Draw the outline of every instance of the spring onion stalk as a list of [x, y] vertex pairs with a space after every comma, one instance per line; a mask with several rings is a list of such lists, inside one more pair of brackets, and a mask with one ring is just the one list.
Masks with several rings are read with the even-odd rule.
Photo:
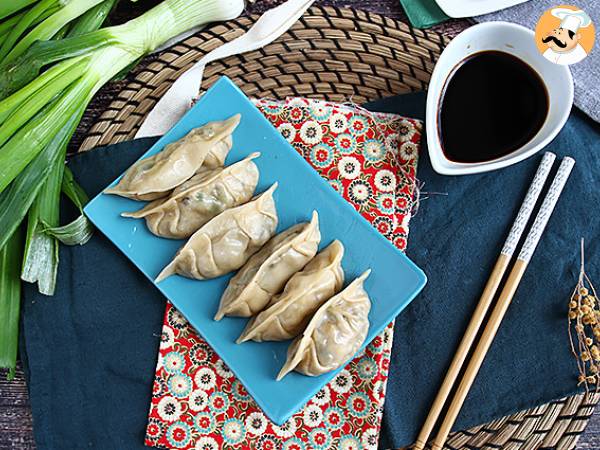
[[[104, 0], [78, 0], [68, 2], [65, 6], [61, 8], [38, 25], [19, 41], [5, 57], [3, 62], [9, 62], [26, 51], [35, 41], [51, 39], [60, 30], [71, 21], [103, 1]], [[0, 57], [5, 56], [0, 52]], [[40, 4], [45, 1], [46, 0], [42, 0]]]
[[[40, 76], [27, 85], [27, 87], [19, 90], [12, 95], [0, 102], [0, 125], [23, 103], [29, 98], [34, 95], [44, 87], [60, 76], [66, 71], [73, 67], [75, 67], [78, 61], [77, 59], [71, 59], [60, 63], [52, 67], [46, 71]], [[0, 77], [0, 81], [5, 78]]]
[[[62, 92], [56, 92], [58, 99], [39, 120], [30, 120], [13, 135], [5, 144], [0, 147], [0, 193], [4, 190], [10, 183], [30, 162], [38, 154], [51, 142], [54, 137], [67, 123], [71, 113], [82, 100], [82, 98], [87, 98], [94, 84], [85, 81], [92, 75], [89, 71]], [[93, 65], [80, 63], [81, 68], [91, 70]], [[41, 96], [43, 92], [38, 91], [37, 95]]]
[[[111, 34], [117, 42], [87, 53], [86, 62], [78, 62], [75, 67], [85, 73], [65, 89], [58, 90], [55, 85], [59, 82], [49, 82], [36, 91], [36, 95], [48, 99], [60, 94], [59, 102], [39, 121], [29, 121], [9, 138], [10, 126], [0, 141], [4, 142], [0, 148], [0, 193], [43, 148], [64, 125], [66, 120], [65, 112], [71, 111], [73, 107], [87, 91], [95, 92], [115, 75], [145, 54], [153, 50], [167, 40], [195, 26], [216, 20], [225, 20], [238, 16], [243, 9], [243, 0], [166, 0], [141, 16], [122, 25], [104, 29], [105, 34]], [[10, 115], [6, 122], [17, 115], [15, 106], [15, 114]], [[21, 89], [30, 90], [31, 83]], [[56, 78], [67, 76], [65, 71]], [[40, 108], [40, 101], [34, 108]], [[18, 96], [19, 90], [13, 95]], [[25, 104], [27, 99], [22, 99]]]
[[17, 353], [19, 322], [20, 296], [21, 291], [20, 272], [20, 263], [22, 256], [22, 242], [21, 231], [18, 229], [13, 232], [5, 246], [0, 251], [0, 364], [0, 368], [9, 369], [7, 378], [10, 380], [14, 378]]
[[23, 16], [11, 29], [7, 35], [0, 49], [0, 59], [4, 60], [22, 35], [30, 27], [42, 16], [49, 11], [53, 13], [60, 8], [59, 0], [41, 0], [23, 15]]
[[66, 37], [72, 37], [81, 35], [100, 28], [108, 16], [110, 12], [119, 0], [105, 0], [91, 9], [90, 9], [75, 21], [73, 22], [69, 31]]
[[0, 23], [0, 36], [7, 34], [10, 31], [14, 28], [16, 24], [20, 21], [24, 14], [24, 12], [17, 14], [1, 22]]
[[[67, 124], [41, 152], [0, 195], [0, 249], [4, 246], [12, 232], [20, 225], [42, 187], [56, 161], [60, 159], [79, 120], [87, 104], [83, 103], [74, 111]], [[31, 120], [37, 120], [51, 108], [51, 104]]]
[[61, 92], [82, 76], [86, 68], [86, 64], [82, 60], [82, 64], [76, 64], [60, 77], [56, 77], [47, 84], [45, 89], [41, 90], [37, 95], [32, 96], [27, 99], [12, 112], [10, 119], [5, 121], [0, 126], [0, 147], [24, 125], [28, 122], [30, 118], [45, 106], [49, 101], [53, 99], [57, 92]]
[[60, 150], [60, 157], [53, 165], [48, 176], [29, 211], [25, 249], [21, 279], [31, 283], [37, 282], [39, 292], [46, 295], [54, 295], [59, 258], [59, 241], [52, 236], [43, 232], [46, 227], [57, 227], [59, 223], [60, 193], [64, 169], [64, 159], [66, 151], [66, 147]]
[[[98, 30], [98, 33], [88, 33], [83, 36], [68, 38], [57, 41], [40, 41], [35, 43], [22, 55], [11, 62], [0, 64], [0, 100], [4, 99], [36, 79], [43, 67], [64, 59], [69, 65], [73, 57], [86, 54], [92, 51], [116, 42], [112, 36], [104, 36], [103, 30]], [[6, 107], [0, 107], [3, 111]]]
[[37, 1], [38, 0], [3, 0], [0, 4], [0, 20], [5, 18], [26, 7]]
[[[36, 41], [23, 53], [18, 57], [10, 61], [3, 61], [0, 65], [0, 100], [5, 98], [31, 81], [40, 73], [43, 68], [57, 61], [80, 55], [114, 42], [111, 35], [102, 31], [91, 33], [100, 27], [110, 11], [116, 4], [118, 0], [104, 0], [89, 10], [71, 23], [63, 27], [63, 31], [69, 30], [66, 36], [73, 39], [56, 39], [61, 32], [48, 41]], [[2, 45], [2, 24], [0, 24], [0, 49]], [[84, 34], [84, 37], [74, 38]]]
[[67, 34], [70, 28], [70, 24], [66, 24], [54, 35], [52, 36], [51, 40], [60, 40], [64, 38]]
[[[80, 217], [73, 223], [59, 227], [60, 194], [63, 189], [65, 168], [64, 162], [68, 140], [64, 139], [58, 142], [58, 151], [51, 164], [49, 172], [29, 212], [26, 240], [21, 279], [28, 282], [37, 283], [39, 292], [46, 295], [54, 295], [59, 259], [59, 240], [69, 245], [80, 244], [90, 239], [89, 230], [92, 226], [82, 214], [81, 195], [76, 191], [77, 198], [72, 199], [80, 210]], [[66, 181], [67, 195], [71, 189], [76, 189], [73, 185], [72, 173]], [[71, 121], [71, 128], [77, 125], [83, 108], [76, 114]], [[65, 137], [71, 134], [65, 132]]]
[[89, 199], [85, 192], [74, 179], [73, 175], [69, 168], [65, 165], [63, 173], [63, 177], [61, 189], [63, 194], [74, 204], [79, 211], [79, 216], [74, 220], [66, 225], [53, 227], [45, 227], [43, 231], [47, 234], [54, 237], [64, 244], [72, 246], [85, 244], [93, 235], [93, 227], [83, 213], [83, 208]]
[[[91, 235], [91, 226], [83, 214], [67, 225], [58, 226], [58, 204], [61, 190], [81, 211], [87, 199], [63, 165], [67, 145], [88, 103], [101, 86], [166, 41], [194, 27], [210, 22], [235, 18], [244, 10], [243, 0], [166, 0], [139, 17], [121, 25], [89, 32], [98, 22], [91, 11], [102, 15], [101, 9], [115, 0], [73, 0], [50, 13], [62, 0], [39, 0], [35, 2], [16, 0], [22, 6], [0, 7], [0, 20], [14, 13], [22, 14], [17, 25], [37, 6], [42, 13], [32, 14], [29, 20], [30, 26], [14, 40], [14, 27], [0, 37], [7, 58], [0, 58], [0, 82], [6, 81], [9, 88], [3, 91], [0, 83], [0, 251], [11, 258], [11, 268], [18, 267], [20, 274], [10, 271], [0, 264], [0, 268], [12, 282], [12, 290], [0, 291], [0, 303], [13, 304], [18, 295], [16, 277], [37, 283], [39, 290], [50, 295], [54, 290], [58, 260], [57, 240], [72, 245], [84, 243]], [[20, 227], [28, 215], [24, 257], [13, 250], [12, 236]], [[0, 329], [17, 329], [19, 312], [0, 318]], [[54, 41], [49, 40], [68, 24], [70, 37]], [[16, 351], [0, 363], [13, 367]], [[5, 44], [10, 37], [12, 44]]]

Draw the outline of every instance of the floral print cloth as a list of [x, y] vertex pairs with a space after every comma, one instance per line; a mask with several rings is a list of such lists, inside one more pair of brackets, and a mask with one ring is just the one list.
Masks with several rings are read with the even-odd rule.
[[[377, 448], [393, 335], [392, 323], [377, 337], [326, 386], [282, 426], [275, 425], [265, 416], [232, 372], [171, 304], [167, 303], [145, 441], [145, 445], [182, 449], [208, 450], [229, 449], [254, 450], [352, 450]], [[414, 192], [418, 149], [422, 125], [419, 121], [388, 114], [372, 113], [357, 107], [329, 103], [323, 101], [294, 98], [283, 101], [256, 100], [255, 104], [310, 165], [316, 170], [380, 232], [401, 250], [405, 249]]]

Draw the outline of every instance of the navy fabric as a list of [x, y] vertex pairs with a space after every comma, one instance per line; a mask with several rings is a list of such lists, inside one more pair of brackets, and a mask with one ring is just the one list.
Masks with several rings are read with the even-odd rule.
[[[40, 295], [29, 285], [24, 293], [21, 355], [27, 370], [36, 441], [38, 449], [142, 449], [165, 302], [163, 297], [99, 231], [85, 247], [61, 248], [57, 295], [51, 298]], [[417, 171], [425, 192], [431, 192], [411, 222], [408, 255], [427, 272], [429, 282], [424, 291], [397, 320], [381, 440], [381, 448], [412, 443], [433, 398], [538, 163], [539, 155], [505, 170], [469, 177], [443, 177], [434, 173], [424, 152]], [[565, 129], [549, 148], [561, 155], [568, 153], [579, 161], [499, 333], [456, 426], [461, 429], [575, 392], [576, 369], [569, 351], [566, 330], [567, 298], [577, 278], [579, 239], [587, 237], [588, 270], [593, 279], [600, 278], [599, 218], [596, 212], [600, 199], [599, 126], [575, 110]], [[95, 195], [144, 152], [154, 140], [140, 140], [99, 149], [74, 157], [68, 165], [91, 197]], [[424, 111], [424, 94], [401, 96], [367, 106], [374, 109], [417, 115]]]
[[[89, 448], [112, 450], [133, 450], [146, 448], [143, 443], [165, 305], [164, 297], [99, 231], [85, 246], [69, 247], [61, 246], [57, 293], [53, 298], [38, 294], [34, 286], [26, 285], [22, 310], [21, 357], [26, 367], [37, 449], [63, 450]], [[89, 196], [94, 196], [136, 160], [150, 147], [155, 139], [146, 139], [94, 150], [74, 157], [68, 165]]]
[[[396, 321], [392, 356], [380, 443], [381, 448], [402, 446], [413, 442], [426, 416], [473, 311], [539, 163], [542, 153], [511, 167], [485, 174], [454, 177], [441, 176], [434, 172], [423, 146], [417, 174], [422, 186], [422, 199], [417, 214], [411, 219], [407, 255], [426, 272], [429, 281], [424, 290]], [[592, 280], [600, 280], [600, 218], [596, 212], [600, 203], [600, 126], [578, 110], [574, 110], [565, 127], [547, 149], [557, 154], [556, 168], [563, 156], [570, 155], [576, 159], [576, 165], [484, 363], [462, 409], [454, 428], [464, 429], [577, 392], [577, 369], [569, 348], [566, 322], [568, 299], [577, 281], [580, 257], [580, 238], [585, 237], [587, 270]], [[423, 119], [425, 93], [385, 99], [365, 106], [370, 109], [402, 113], [409, 107], [414, 117]]]

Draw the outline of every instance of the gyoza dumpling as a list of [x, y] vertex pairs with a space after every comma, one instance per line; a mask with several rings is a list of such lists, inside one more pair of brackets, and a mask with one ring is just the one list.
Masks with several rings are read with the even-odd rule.
[[309, 376], [317, 376], [339, 368], [356, 354], [366, 339], [369, 327], [368, 315], [370, 310], [371, 304], [369, 297], [363, 286], [365, 279], [370, 275], [370, 268], [353, 281], [341, 292], [330, 299], [319, 308], [303, 333], [294, 340], [288, 349], [286, 362], [278, 375], [277, 380], [281, 379], [288, 373], [293, 370]]
[[124, 217], [145, 218], [147, 226], [153, 234], [163, 237], [177, 239], [186, 238], [190, 236], [203, 225], [223, 211], [242, 204], [250, 200], [254, 193], [259, 177], [259, 171], [252, 159], [258, 157], [261, 153], [253, 153], [245, 159], [224, 168], [202, 170], [196, 175], [175, 189], [169, 197], [151, 202], [139, 211], [120, 214]]
[[164, 268], [156, 279], [157, 283], [176, 273], [183, 276], [196, 279], [207, 279], [214, 278], [238, 269], [274, 235], [278, 220], [273, 194], [278, 184], [274, 183], [269, 189], [245, 204], [225, 211], [212, 219], [192, 235], [188, 241], [177, 253], [171, 263]]
[[336, 240], [314, 258], [302, 271], [295, 274], [285, 286], [283, 293], [274, 298], [269, 306], [250, 321], [237, 341], [239, 343], [249, 340], [262, 341], [279, 341], [293, 338], [303, 331], [313, 314], [319, 307], [340, 290], [344, 282], [344, 274], [341, 264], [344, 252], [342, 243]]
[[224, 121], [210, 122], [201, 127], [194, 129], [181, 139], [165, 146], [163, 150], [150, 157], [139, 160], [128, 169], [116, 185], [105, 190], [106, 194], [114, 194], [137, 200], [153, 200], [166, 196], [175, 188], [190, 178], [202, 167], [213, 168], [222, 166], [227, 155], [232, 146], [232, 140], [231, 135], [239, 123], [240, 115], [238, 114]]
[[244, 266], [230, 281], [221, 299], [219, 308], [215, 316], [215, 320], [220, 320], [225, 315], [244, 317], [249, 317], [260, 311], [268, 304], [272, 297], [280, 291], [291, 276], [301, 269], [314, 257], [317, 252], [321, 237], [318, 222], [318, 213], [314, 211], [310, 223], [302, 223], [291, 227], [274, 237], [258, 252], [252, 256]]

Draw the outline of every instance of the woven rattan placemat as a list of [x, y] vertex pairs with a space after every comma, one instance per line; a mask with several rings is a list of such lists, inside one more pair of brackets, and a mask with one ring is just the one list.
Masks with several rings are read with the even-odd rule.
[[[206, 69], [202, 89], [207, 89], [222, 75], [229, 76], [248, 96], [278, 98], [297, 96], [323, 98], [335, 101], [360, 103], [387, 96], [426, 89], [433, 65], [448, 39], [434, 32], [413, 29], [407, 24], [375, 14], [355, 10], [326, 7], [312, 7], [293, 28], [276, 41], [262, 49], [216, 62]], [[257, 17], [244, 17], [211, 27], [166, 50], [139, 72], [127, 83], [89, 131], [81, 146], [81, 152], [98, 146], [132, 139], [144, 116], [179, 75], [205, 54], [225, 42], [232, 40], [248, 29]], [[449, 449], [570, 449], [574, 447], [578, 436], [584, 429], [600, 396], [577, 395], [515, 414], [469, 430], [454, 433], [446, 444]]]

